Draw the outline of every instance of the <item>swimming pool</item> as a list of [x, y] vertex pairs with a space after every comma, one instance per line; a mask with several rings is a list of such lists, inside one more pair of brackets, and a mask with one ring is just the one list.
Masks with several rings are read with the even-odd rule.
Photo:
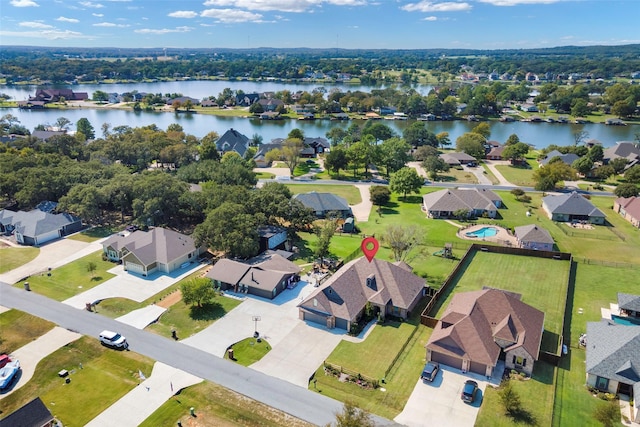
[[631, 318], [618, 316], [612, 314], [611, 316], [613, 321], [618, 324], [629, 326], [636, 326], [640, 325], [640, 321]]
[[496, 235], [498, 231], [495, 227], [483, 227], [475, 231], [471, 232], [464, 233], [468, 237], [478, 237], [482, 238], [487, 237], [491, 237]]

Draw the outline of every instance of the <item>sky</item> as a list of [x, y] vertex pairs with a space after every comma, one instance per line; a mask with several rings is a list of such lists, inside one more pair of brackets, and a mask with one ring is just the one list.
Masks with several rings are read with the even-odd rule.
[[206, 48], [290, 48], [405, 49], [454, 48], [483, 49], [520, 49], [562, 46], [613, 45], [640, 43], [640, 0], [377, 0], [41, 0], [0, 0], [0, 45], [24, 45], [65, 47]]

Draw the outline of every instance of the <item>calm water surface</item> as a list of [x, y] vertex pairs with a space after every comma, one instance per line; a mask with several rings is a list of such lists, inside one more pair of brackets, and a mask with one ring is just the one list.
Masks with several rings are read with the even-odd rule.
[[[88, 118], [99, 136], [102, 123], [109, 123], [113, 127], [120, 125], [136, 127], [154, 124], [165, 130], [171, 123], [178, 123], [190, 134], [201, 137], [212, 131], [222, 134], [231, 127], [250, 137], [258, 133], [266, 143], [274, 138], [285, 137], [294, 128], [301, 129], [307, 137], [324, 137], [327, 131], [334, 127], [348, 128], [352, 121], [332, 121], [326, 120], [304, 121], [295, 120], [263, 121], [255, 119], [232, 117], [220, 117], [200, 114], [141, 112], [105, 109], [40, 110], [3, 109], [0, 114], [10, 113], [16, 116], [24, 126], [31, 130], [39, 124], [52, 124], [61, 116], [68, 118], [74, 124], [82, 117]], [[605, 147], [614, 145], [616, 141], [633, 140], [636, 133], [640, 132], [640, 126], [608, 126], [601, 124], [586, 124], [582, 125], [514, 122], [510, 123], [491, 122], [491, 139], [503, 142], [514, 132], [524, 142], [531, 144], [537, 148], [543, 148], [551, 144], [564, 145], [573, 144], [575, 132], [586, 131], [589, 138], [598, 139]], [[120, 93], [133, 90], [141, 92], [162, 93], [176, 92], [199, 99], [211, 95], [217, 95], [225, 88], [240, 89], [247, 92], [314, 90], [319, 84], [231, 81], [187, 81], [138, 84], [82, 85], [69, 86], [75, 91], [87, 91], [91, 97], [94, 90]], [[477, 124], [464, 121], [426, 122], [429, 129], [436, 133], [448, 131], [452, 142]], [[8, 94], [18, 101], [35, 93], [35, 87], [0, 86], [0, 91]], [[385, 121], [384, 122], [399, 134], [413, 121]], [[344, 91], [351, 90], [371, 91], [372, 87], [344, 85], [324, 85], [327, 90], [337, 87]], [[431, 87], [421, 86], [415, 89], [422, 93], [428, 93]]]

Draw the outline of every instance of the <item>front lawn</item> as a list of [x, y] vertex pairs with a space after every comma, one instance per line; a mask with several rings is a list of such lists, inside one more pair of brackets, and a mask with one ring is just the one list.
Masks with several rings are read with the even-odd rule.
[[[58, 301], [62, 301], [96, 286], [115, 276], [107, 271], [116, 265], [111, 262], [102, 260], [102, 251], [97, 251], [93, 253], [49, 272], [38, 275], [31, 276], [26, 279], [29, 283], [32, 290], [38, 293]], [[89, 264], [95, 265], [95, 270], [92, 272], [88, 271]], [[20, 281], [15, 286], [22, 288], [24, 285], [24, 281]]]
[[[0, 412], [7, 414], [13, 412], [31, 400], [35, 396], [39, 396], [51, 412], [67, 427], [83, 426], [139, 384], [138, 374], [139, 370], [150, 376], [153, 364], [152, 360], [133, 352], [117, 351], [103, 347], [95, 338], [83, 337], [63, 347], [46, 357], [39, 363], [31, 380], [0, 401]], [[68, 384], [56, 374], [62, 369], [70, 371]]]
[[[175, 426], [179, 420], [183, 426], [197, 425], [206, 426], [218, 426], [227, 427], [240, 425], [250, 427], [311, 427], [311, 424], [307, 423], [252, 399], [210, 382], [203, 382], [182, 390], [180, 394], [168, 400], [143, 422], [139, 427]], [[191, 407], [195, 408], [196, 418], [190, 416]]]
[[33, 247], [0, 247], [0, 258], [3, 262], [0, 262], [0, 273], [5, 273], [23, 265], [35, 259], [40, 254], [40, 249]]
[[524, 411], [519, 417], [515, 419], [506, 415], [503, 405], [498, 394], [499, 390], [488, 386], [485, 391], [484, 396], [476, 422], [477, 426], [510, 427], [515, 425], [524, 426], [536, 425], [543, 426], [550, 426], [552, 421], [555, 386], [554, 388], [555, 367], [545, 362], [537, 361], [531, 378], [526, 380], [510, 379], [513, 389], [520, 397]]
[[12, 309], [0, 314], [0, 354], [10, 353], [25, 345], [43, 335], [55, 326], [53, 323], [18, 310]]
[[416, 326], [405, 322], [388, 321], [383, 324], [376, 326], [364, 342], [356, 343], [344, 340], [338, 345], [327, 359], [329, 363], [351, 370], [376, 379], [384, 378], [386, 371], [391, 365], [396, 355], [395, 351], [380, 351], [381, 348], [394, 349], [400, 349], [414, 331]]
[[102, 238], [108, 237], [118, 231], [118, 230], [112, 227], [106, 226], [96, 226], [78, 233], [65, 237], [68, 239], [86, 242], [89, 243], [93, 242]]
[[534, 171], [539, 167], [537, 162], [534, 157], [529, 156], [526, 160], [528, 165], [519, 166], [507, 165], [496, 165], [497, 170], [503, 175], [506, 180], [515, 185], [527, 187], [532, 187], [536, 184], [533, 178]]
[[221, 318], [243, 301], [232, 298], [221, 296], [217, 296], [213, 302], [205, 304], [202, 307], [187, 305], [182, 300], [170, 306], [160, 317], [158, 321], [148, 326], [146, 329], [156, 333], [167, 337], [171, 337], [171, 331], [175, 330], [179, 339], [183, 339], [193, 335], [205, 329], [217, 320]]
[[[363, 352], [374, 356], [368, 361], [360, 357], [357, 369], [364, 374], [368, 373], [370, 363], [382, 354], [391, 353], [395, 356], [399, 351], [399, 356], [395, 364], [378, 389], [364, 388], [352, 382], [342, 382], [330, 375], [326, 375], [322, 366], [315, 373], [316, 383], [311, 382], [310, 390], [318, 392], [324, 395], [344, 402], [348, 400], [353, 402], [368, 412], [392, 419], [402, 411], [415, 386], [425, 362], [426, 353], [424, 347], [433, 330], [419, 324], [415, 333], [403, 350], [401, 341], [394, 338], [392, 342], [381, 344], [379, 340], [373, 337], [378, 326], [373, 330], [367, 339], [356, 347], [350, 346], [353, 351]], [[343, 340], [329, 357], [328, 361], [336, 354], [343, 353], [342, 347], [348, 343]], [[411, 325], [401, 324], [403, 329]], [[359, 356], [355, 353], [351, 352], [354, 358]], [[407, 336], [402, 331], [401, 335]]]

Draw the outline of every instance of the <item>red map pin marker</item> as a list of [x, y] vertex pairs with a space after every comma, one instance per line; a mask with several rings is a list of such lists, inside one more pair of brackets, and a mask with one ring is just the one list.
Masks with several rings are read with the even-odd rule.
[[361, 244], [361, 248], [366, 258], [367, 258], [370, 263], [379, 249], [379, 242], [373, 237], [368, 237], [363, 240]]

